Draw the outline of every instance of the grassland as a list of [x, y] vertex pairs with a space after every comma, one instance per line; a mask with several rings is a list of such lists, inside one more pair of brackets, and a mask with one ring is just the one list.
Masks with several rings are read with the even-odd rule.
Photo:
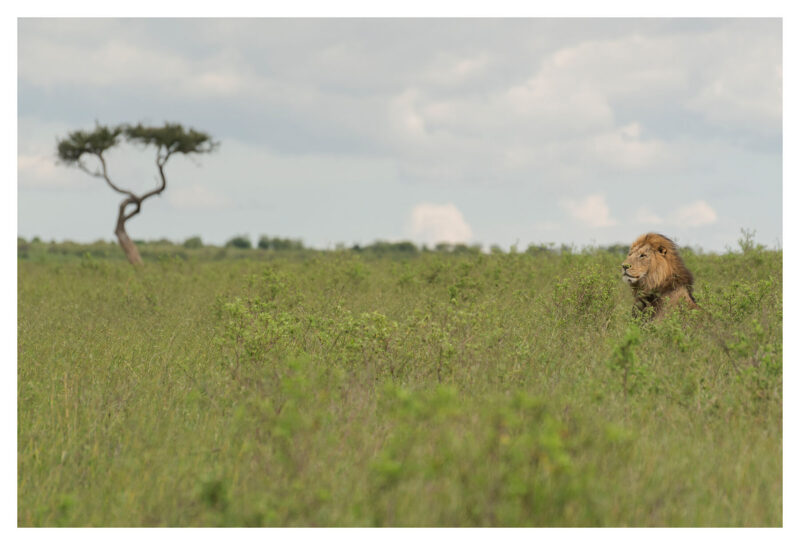
[[106, 254], [75, 257], [73, 251], [26, 252], [18, 262], [18, 525], [36, 526], [782, 526], [782, 252], [743, 246], [743, 250], [722, 255], [688, 253], [684, 258], [696, 277], [695, 297], [708, 313], [677, 313], [658, 323], [637, 323], [630, 318], [630, 295], [617, 277], [622, 258], [613, 252], [449, 253], [267, 252], [181, 251], [178, 256], [144, 254], [146, 266], [134, 271], [111, 246]]

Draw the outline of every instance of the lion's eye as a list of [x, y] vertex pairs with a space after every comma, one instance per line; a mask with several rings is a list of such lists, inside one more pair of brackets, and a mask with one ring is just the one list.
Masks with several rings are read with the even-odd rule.
[[643, 253], [644, 254], [640, 254], [640, 256], [638, 257], [643, 258], [647, 257], [647, 255]]

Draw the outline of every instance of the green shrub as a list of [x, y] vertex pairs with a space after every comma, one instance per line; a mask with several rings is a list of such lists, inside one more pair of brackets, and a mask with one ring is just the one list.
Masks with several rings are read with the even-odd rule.
[[189, 249], [195, 249], [202, 248], [203, 244], [200, 236], [194, 236], [186, 239], [183, 244], [183, 247]]
[[250, 238], [244, 235], [240, 235], [232, 238], [225, 243], [225, 247], [228, 248], [251, 249], [252, 245]]

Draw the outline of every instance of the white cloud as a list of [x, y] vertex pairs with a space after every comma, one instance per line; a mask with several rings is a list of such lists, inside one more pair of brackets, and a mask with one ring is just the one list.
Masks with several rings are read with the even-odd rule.
[[635, 122], [595, 136], [590, 144], [597, 160], [610, 166], [624, 170], [631, 170], [642, 169], [655, 166], [661, 163], [665, 163], [669, 155], [665, 145], [661, 142], [656, 140], [643, 140], [641, 136], [641, 127], [639, 123]]
[[696, 227], [713, 224], [717, 221], [718, 217], [716, 212], [709, 204], [702, 200], [698, 200], [678, 207], [666, 216], [666, 219], [647, 207], [642, 207], [638, 208], [633, 217], [633, 222], [637, 224], [662, 225], [673, 227]]
[[479, 76], [484, 72], [489, 63], [489, 57], [487, 53], [483, 52], [473, 56], [461, 57], [451, 54], [439, 54], [435, 59], [425, 75], [426, 79], [438, 85], [447, 86], [463, 85], [466, 81]]
[[191, 186], [180, 186], [171, 188], [167, 194], [167, 200], [174, 208], [192, 210], [217, 210], [227, 208], [231, 206], [232, 202], [229, 197], [213, 191], [201, 185], [195, 185]]
[[471, 227], [467, 223], [461, 211], [452, 203], [440, 205], [429, 203], [419, 203], [412, 209], [410, 219], [410, 232], [415, 239], [430, 244], [441, 242], [458, 243], [465, 243], [471, 240], [473, 235]]
[[391, 99], [388, 105], [388, 114], [391, 126], [394, 128], [402, 139], [409, 138], [413, 141], [426, 136], [426, 127], [425, 120], [421, 114], [418, 104], [420, 99], [418, 91], [412, 89], [407, 90]]
[[[756, 131], [772, 132], [781, 130], [782, 116], [782, 92], [781, 31], [765, 32], [763, 22], [735, 21], [731, 26], [698, 38], [697, 56], [694, 60], [703, 64], [707, 69], [698, 73], [698, 87], [686, 103], [687, 109], [696, 112], [710, 122], [724, 127]], [[719, 51], [727, 51], [726, 55], [718, 55]]]
[[[419, 177], [437, 178], [442, 170], [431, 165], [446, 163], [453, 177], [471, 176], [495, 179], [527, 171], [549, 171], [554, 178], [570, 175], [584, 176], [600, 169], [618, 171], [650, 170], [675, 163], [675, 154], [665, 140], [650, 128], [649, 120], [617, 119], [618, 103], [632, 100], [641, 102], [651, 95], [664, 102], [664, 95], [685, 93], [689, 72], [686, 66], [673, 60], [676, 47], [668, 38], [653, 38], [634, 35], [613, 40], [581, 42], [574, 46], [564, 47], [544, 56], [533, 72], [524, 77], [505, 77], [490, 82], [478, 80], [487, 89], [479, 94], [456, 87], [450, 92], [432, 89], [421, 82], [388, 98], [387, 114], [393, 137], [388, 140], [396, 156], [403, 159], [411, 173]], [[480, 67], [478, 74], [491, 74], [496, 58], [484, 55], [475, 65]], [[442, 157], [458, 157], [458, 161], [442, 161]], [[676, 97], [669, 97], [668, 104], [674, 103]]]
[[18, 183], [20, 188], [45, 189], [84, 189], [91, 186], [93, 181], [96, 184], [105, 184], [102, 180], [92, 179], [82, 172], [57, 165], [54, 157], [45, 155], [20, 153], [17, 158], [18, 166]]
[[20, 52], [19, 75], [20, 80], [46, 88], [65, 84], [83, 87], [115, 88], [122, 87], [144, 88], [173, 96], [188, 96], [212, 99], [224, 96], [234, 96], [253, 85], [251, 74], [246, 66], [242, 66], [235, 57], [221, 53], [206, 58], [192, 59], [186, 56], [121, 38], [112, 38], [101, 45], [58, 42], [50, 38], [43, 38], [29, 44], [25, 43]]
[[25, 185], [45, 187], [51, 185], [59, 185], [58, 180], [55, 176], [55, 167], [53, 158], [48, 158], [38, 155], [26, 155], [20, 154], [17, 159], [18, 167], [18, 174], [20, 181], [24, 181]]
[[699, 200], [679, 207], [674, 213], [672, 223], [681, 226], [695, 227], [712, 224], [717, 221], [717, 214], [714, 209], [703, 200]]
[[681, 43], [670, 36], [646, 35], [636, 32], [622, 34], [619, 38], [582, 41], [555, 51], [540, 70], [540, 77], [549, 81], [563, 90], [577, 89], [594, 94], [604, 100], [611, 98], [622, 98], [643, 93], [655, 93], [674, 92], [684, 87], [687, 81], [685, 64], [675, 63], [675, 56]]
[[633, 220], [637, 223], [658, 225], [663, 223], [663, 219], [649, 209], [645, 207], [640, 207], [636, 212]]
[[587, 196], [585, 199], [579, 201], [569, 200], [562, 202], [563, 206], [573, 218], [578, 220], [590, 227], [609, 227], [617, 224], [617, 221], [611, 217], [609, 208], [605, 200], [605, 196], [601, 194]]
[[[420, 40], [400, 48], [371, 36], [390, 38], [403, 35], [408, 27], [396, 22], [377, 23], [293, 21], [279, 24], [225, 21], [182, 23], [182, 30], [205, 46], [201, 51], [149, 38], [147, 23], [110, 21], [111, 31], [102, 32], [102, 24], [80, 21], [25, 21], [20, 28], [19, 78], [24, 84], [56, 88], [65, 84], [77, 88], [134, 89], [172, 99], [213, 100], [231, 98], [251, 110], [230, 117], [279, 132], [274, 120], [285, 120], [288, 127], [313, 133], [300, 146], [333, 134], [342, 136], [333, 147], [342, 142], [395, 158], [402, 172], [419, 179], [530, 179], [529, 172], [549, 172], [549, 179], [590, 176], [599, 170], [652, 170], [670, 163], [679, 155], [674, 142], [658, 133], [660, 111], [667, 108], [667, 116], [682, 108], [713, 123], [739, 118], [738, 129], [764, 118], [780, 121], [780, 34], [751, 22], [718, 24], [718, 30], [698, 32], [648, 31], [649, 25], [636, 20], [616, 34], [594, 31], [605, 27], [604, 23], [561, 23], [543, 26], [537, 41], [522, 40], [518, 58], [510, 62], [506, 43], [516, 43], [519, 31], [475, 24], [484, 39], [464, 47], [456, 23], [452, 34], [421, 35]], [[626, 114], [628, 103], [654, 116]]]

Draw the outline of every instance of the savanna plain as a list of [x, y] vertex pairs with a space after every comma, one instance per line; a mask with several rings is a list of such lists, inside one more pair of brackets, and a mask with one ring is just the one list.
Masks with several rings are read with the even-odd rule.
[[18, 526], [782, 526], [782, 251], [762, 248], [747, 239], [721, 255], [685, 250], [682, 257], [695, 275], [695, 296], [703, 311], [680, 310], [655, 323], [631, 318], [631, 295], [620, 280], [621, 248], [556, 249], [482, 253], [465, 248], [424, 251], [405, 245], [328, 251], [142, 246], [143, 268], [129, 266], [117, 246], [24, 243], [18, 256], [17, 470]]

